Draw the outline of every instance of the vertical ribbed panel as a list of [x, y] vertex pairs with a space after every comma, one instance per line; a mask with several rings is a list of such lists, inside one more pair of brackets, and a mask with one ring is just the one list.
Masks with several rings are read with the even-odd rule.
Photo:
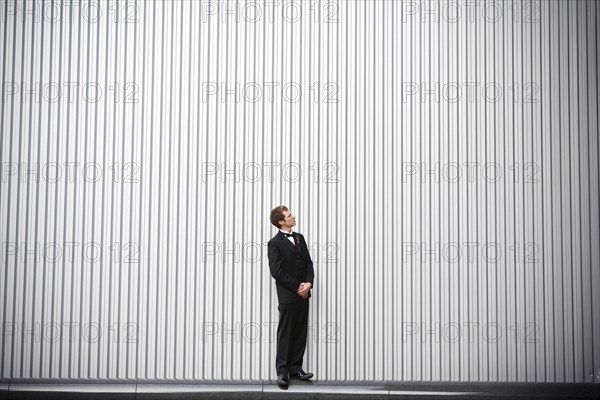
[[2, 0], [1, 31], [2, 61], [0, 226], [1, 230], [0, 310], [2, 329], [0, 376], [6, 378], [268, 379], [274, 376], [277, 299], [266, 256], [266, 243], [276, 231], [267, 221], [271, 207], [288, 204], [310, 246], [316, 272], [305, 366], [321, 380], [414, 380], [596, 382], [600, 380], [600, 260], [598, 100], [598, 3], [594, 1], [287, 1], [98, 1]]

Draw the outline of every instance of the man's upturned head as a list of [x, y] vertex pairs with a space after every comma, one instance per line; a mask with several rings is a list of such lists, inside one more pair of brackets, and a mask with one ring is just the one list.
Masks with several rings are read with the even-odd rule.
[[289, 210], [286, 206], [281, 205], [274, 208], [271, 212], [270, 216], [270, 220], [273, 225], [279, 229], [290, 230], [296, 224], [295, 217]]

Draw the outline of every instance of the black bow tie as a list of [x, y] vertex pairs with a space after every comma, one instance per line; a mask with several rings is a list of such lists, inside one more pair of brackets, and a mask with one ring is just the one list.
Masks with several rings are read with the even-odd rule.
[[293, 235], [293, 233], [287, 233], [283, 232], [283, 234], [287, 237], [292, 237]]

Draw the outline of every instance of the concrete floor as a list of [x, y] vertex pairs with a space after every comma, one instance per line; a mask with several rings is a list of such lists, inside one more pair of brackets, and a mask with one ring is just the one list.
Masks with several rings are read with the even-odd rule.
[[600, 384], [544, 383], [490, 383], [468, 382], [324, 382], [316, 381], [307, 383], [297, 380], [292, 380], [287, 390], [282, 390], [273, 382], [195, 382], [145, 381], [141, 380], [127, 381], [83, 381], [79, 380], [67, 381], [23, 380], [0, 381], [0, 399], [304, 399], [440, 399], [444, 398], [465, 399], [600, 399]]

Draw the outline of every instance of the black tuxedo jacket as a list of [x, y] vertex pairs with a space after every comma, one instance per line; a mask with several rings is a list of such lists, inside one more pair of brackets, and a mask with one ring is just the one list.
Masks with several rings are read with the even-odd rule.
[[303, 235], [299, 233], [293, 232], [294, 237], [297, 239], [298, 246], [294, 245], [279, 229], [278, 232], [268, 243], [268, 252], [269, 266], [272, 277], [275, 279], [279, 304], [292, 305], [299, 305], [308, 301], [308, 297], [312, 297], [310, 289], [306, 300], [296, 294], [301, 282], [309, 282], [314, 286], [314, 273], [313, 264]]

